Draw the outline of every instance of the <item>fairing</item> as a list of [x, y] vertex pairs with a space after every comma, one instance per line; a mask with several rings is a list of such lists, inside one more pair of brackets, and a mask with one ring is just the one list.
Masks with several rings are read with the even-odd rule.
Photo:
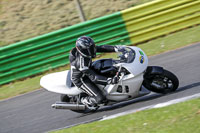
[[[118, 101], [124, 100], [130, 97], [137, 97], [139, 94], [140, 88], [143, 81], [143, 73], [146, 69], [148, 65], [148, 59], [146, 55], [140, 48], [132, 46], [131, 46], [127, 48], [130, 48], [135, 52], [134, 57], [132, 62], [127, 63], [123, 62], [116, 64], [116, 66], [120, 66], [126, 69], [131, 73], [129, 74], [124, 76], [118, 84], [112, 85], [107, 85], [105, 88], [103, 87], [100, 88], [103, 89], [107, 92], [107, 98], [111, 100]], [[69, 70], [66, 71], [58, 72], [46, 75], [47, 76], [42, 77], [40, 82], [41, 86], [49, 91], [62, 94], [73, 95], [77, 95], [83, 92], [76, 87], [71, 87], [67, 85], [66, 86], [66, 81]], [[129, 91], [124, 91], [123, 93], [118, 93], [117, 90], [119, 85], [121, 85], [124, 90], [128, 87]], [[129, 58], [128, 55], [127, 58]]]
[[76, 87], [70, 87], [66, 85], [66, 81], [67, 75], [69, 71], [69, 70], [66, 71], [58, 72], [46, 75], [41, 78], [40, 83], [41, 86], [49, 91], [62, 94], [75, 95], [77, 95], [81, 93], [82, 91], [80, 90]]
[[145, 53], [144, 52], [144, 51], [137, 47], [131, 46], [129, 47], [135, 51], [135, 58], [133, 62], [129, 63], [121, 63], [116, 65], [120, 65], [125, 68], [131, 73], [135, 76], [141, 74], [139, 73], [143, 73], [146, 69], [148, 65], [148, 59]]

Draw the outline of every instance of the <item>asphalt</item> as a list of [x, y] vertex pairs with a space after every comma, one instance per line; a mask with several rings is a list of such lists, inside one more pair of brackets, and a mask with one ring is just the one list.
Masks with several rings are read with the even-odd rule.
[[55, 103], [55, 101], [59, 101], [59, 94], [55, 94], [42, 89], [20, 96], [6, 100], [0, 101], [0, 133], [38, 133], [45, 132], [60, 128], [67, 127], [81, 123], [87, 122], [100, 119], [103, 117], [111, 115], [129, 110], [135, 109], [167, 101], [192, 95], [200, 92], [200, 43], [158, 55], [150, 57], [149, 62], [150, 65], [155, 65], [162, 66], [166, 69], [176, 74], [179, 79], [180, 83], [179, 87], [177, 92], [171, 94], [163, 95], [152, 93], [149, 95], [127, 102], [102, 109], [95, 113], [85, 114], [81, 114], [77, 113], [67, 110], [56, 110], [51, 108], [51, 104]]

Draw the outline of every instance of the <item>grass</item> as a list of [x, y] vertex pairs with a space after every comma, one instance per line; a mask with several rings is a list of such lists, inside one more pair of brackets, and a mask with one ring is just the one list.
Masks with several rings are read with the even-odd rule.
[[[138, 46], [143, 49], [148, 56], [154, 55], [157, 54], [164, 52], [182, 47], [196, 42], [200, 42], [200, 25], [187, 29], [171, 34], [167, 35], [169, 36], [161, 37], [143, 44], [139, 45]], [[0, 100], [12, 97], [17, 95], [22, 94], [41, 88], [39, 84], [40, 78], [44, 75], [48, 73], [50, 73], [58, 71], [62, 71], [70, 68], [68, 64], [67, 66], [61, 67], [60, 68], [49, 71], [37, 76], [32, 78], [28, 78], [22, 81], [17, 81], [0, 87]], [[102, 57], [100, 58], [112, 58], [113, 56], [113, 54], [105, 54], [100, 56]]]
[[53, 132], [54, 133], [123, 133], [176, 133], [199, 133], [200, 131], [200, 99], [196, 99], [181, 103], [180, 103], [173, 105], [167, 107], [147, 110], [123, 116], [113, 119], [85, 124], [70, 128]]
[[3, 46], [4, 42], [1, 42], [0, 40], [0, 46]]
[[69, 69], [69, 65], [55, 69], [52, 72], [52, 70], [42, 74], [34, 77], [25, 79], [21, 81], [17, 81], [9, 84], [4, 85], [0, 87], [0, 100], [6, 99], [12, 97], [22, 94], [36, 90], [41, 88], [40, 85], [40, 78], [44, 75], [48, 73], [56, 72], [61, 71], [65, 71], [63, 70]]
[[27, 92], [29, 92], [40, 88], [39, 85], [40, 78], [42, 77], [41, 75], [33, 78], [29, 78], [23, 81], [19, 81], [14, 83], [11, 83], [0, 88], [0, 99], [4, 99], [15, 96], [26, 93]]
[[198, 42], [200, 42], [200, 25], [192, 27], [188, 29], [187, 29], [171, 34], [167, 35], [167, 36], [156, 39], [152, 41], [150, 41], [141, 45], [139, 45], [140, 48], [144, 50], [147, 54], [149, 56], [158, 54], [171, 50], [186, 46], [186, 45], [191, 44]]
[[[4, 42], [0, 46], [0, 47], [21, 41], [30, 38], [45, 34], [56, 30], [76, 24], [81, 22], [76, 7], [75, 0], [32, 0], [34, 1], [26, 0], [0, 0], [0, 41]], [[154, 1], [152, 0], [110, 0], [112, 1], [106, 0], [96, 0], [98, 1], [90, 0], [80, 0], [84, 12], [87, 20], [92, 19], [126, 9], [130, 7], [142, 4], [147, 2]]]

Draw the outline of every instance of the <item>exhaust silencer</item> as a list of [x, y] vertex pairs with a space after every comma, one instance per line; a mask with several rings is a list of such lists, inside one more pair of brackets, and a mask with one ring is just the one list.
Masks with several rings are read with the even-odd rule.
[[85, 110], [86, 108], [86, 106], [82, 104], [75, 104], [63, 102], [59, 102], [59, 103], [52, 104], [52, 108], [59, 109], [63, 109], [76, 110]]

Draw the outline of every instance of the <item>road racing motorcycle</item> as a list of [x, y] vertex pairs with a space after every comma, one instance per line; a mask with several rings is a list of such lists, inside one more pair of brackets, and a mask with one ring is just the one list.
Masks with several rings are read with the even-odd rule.
[[138, 47], [132, 46], [122, 46], [121, 50], [118, 53], [118, 58], [116, 59], [108, 58], [110, 59], [100, 59], [93, 62], [91, 68], [99, 74], [105, 76], [112, 78], [117, 72], [117, 77], [119, 78], [119, 82], [115, 84], [101, 85], [103, 84], [95, 84], [106, 94], [107, 103], [103, 104], [91, 108], [81, 103], [81, 98], [88, 96], [83, 91], [74, 86], [71, 80], [71, 74], [70, 70], [59, 72], [49, 74], [42, 77], [40, 81], [40, 85], [45, 89], [49, 91], [61, 94], [61, 102], [57, 102], [51, 106], [56, 109], [66, 109], [81, 113], [96, 111], [99, 107], [112, 105], [121, 102], [134, 99], [148, 94], [151, 92], [161, 93], [162, 94], [166, 94], [174, 91], [178, 88], [179, 82], [178, 78], [171, 72], [159, 66], [148, 66], [148, 58], [144, 51]]

